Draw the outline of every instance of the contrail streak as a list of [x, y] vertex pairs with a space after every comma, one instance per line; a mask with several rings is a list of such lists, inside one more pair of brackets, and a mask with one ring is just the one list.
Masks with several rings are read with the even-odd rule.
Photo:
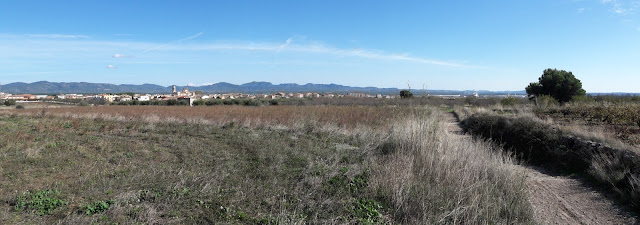
[[175, 41], [167, 43], [167, 44], [159, 46], [149, 49], [143, 51], [142, 53], [150, 52], [151, 51], [166, 47], [185, 41], [193, 39], [198, 37], [202, 35], [203, 33], [203, 31], [192, 36]]

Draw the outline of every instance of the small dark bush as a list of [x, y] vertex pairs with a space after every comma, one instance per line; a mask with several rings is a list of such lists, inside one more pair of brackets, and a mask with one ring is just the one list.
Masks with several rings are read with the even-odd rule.
[[26, 108], [22, 105], [16, 105], [16, 109], [23, 109]]
[[193, 102], [193, 105], [196, 106], [201, 106], [206, 105], [207, 102], [205, 100], [199, 99], [201, 100], [197, 100]]
[[506, 106], [512, 106], [518, 104], [519, 100], [514, 97], [510, 96], [512, 97], [509, 97], [505, 98], [500, 101], [501, 105]]
[[175, 99], [171, 99], [167, 101], [166, 104], [167, 105], [172, 106], [174, 105], [178, 105], [179, 101], [178, 103], [178, 100]]
[[5, 100], [4, 103], [5, 106], [11, 106], [16, 105], [16, 100]]

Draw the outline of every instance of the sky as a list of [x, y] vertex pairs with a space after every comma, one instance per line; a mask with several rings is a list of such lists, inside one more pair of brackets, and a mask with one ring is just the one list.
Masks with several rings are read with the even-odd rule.
[[580, 80], [586, 92], [640, 92], [640, 0], [585, 0], [401, 1], [330, 1], [243, 1], [96, 1], [92, 0], [66, 1], [0, 0], [0, 83], [48, 81], [57, 82], [93, 82], [118, 84], [201, 85], [222, 82], [239, 84], [257, 81], [279, 83], [334, 83], [343, 85], [448, 90], [522, 90], [531, 82], [536, 82], [546, 67], [571, 71]]

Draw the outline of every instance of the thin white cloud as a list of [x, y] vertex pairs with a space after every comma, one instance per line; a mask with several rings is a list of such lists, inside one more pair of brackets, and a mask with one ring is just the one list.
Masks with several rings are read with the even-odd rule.
[[152, 48], [145, 50], [141, 53], [144, 53], [159, 49], [171, 46], [172, 45], [177, 44], [181, 42], [193, 39], [198, 37], [202, 35], [203, 33], [204, 32], [199, 32], [201, 33], [198, 33], [189, 37], [185, 38], [162, 45]]
[[75, 71], [36, 71], [34, 72], [26, 72], [8, 73], [4, 75], [41, 75], [54, 74], [71, 73]]
[[279, 51], [285, 48], [290, 45], [293, 40], [293, 36], [292, 38], [288, 38], [285, 42], [284, 44], [280, 45], [278, 51]]
[[601, 0], [601, 3], [605, 5], [609, 6], [609, 11], [614, 13], [615, 14], [620, 15], [624, 15], [635, 14], [636, 10], [640, 7], [640, 1], [634, 0]]
[[107, 65], [106, 68], [109, 69], [114, 69], [117, 67], [114, 65]]
[[399, 61], [403, 61], [454, 67], [471, 67], [471, 66], [459, 63], [424, 58], [411, 56], [408, 54], [400, 54], [386, 53], [383, 51], [378, 50], [352, 49], [342, 49], [317, 43], [303, 44], [295, 44], [289, 39], [283, 44], [265, 44], [246, 43], [224, 44], [210, 44], [188, 45], [174, 46], [170, 49], [165, 50], [206, 51], [230, 51], [234, 50], [243, 51], [260, 51], [283, 52], [297, 52], [302, 53], [325, 54], [341, 57], [356, 57], [381, 60]]
[[178, 62], [168, 61], [140, 61], [136, 62], [121, 62], [124, 64], [190, 64], [194, 62], [184, 62], [176, 61]]
[[26, 36], [34, 38], [43, 38], [62, 39], [84, 39], [89, 38], [89, 36], [83, 35], [78, 35], [60, 34], [30, 34], [26, 35]]
[[582, 13], [587, 9], [583, 8], [579, 8], [577, 9], [578, 13]]
[[[410, 62], [414, 63], [466, 68], [477, 68], [464, 62], [455, 62], [416, 56], [406, 53], [394, 53], [373, 49], [341, 48], [335, 47], [318, 42], [310, 41], [304, 39], [290, 38], [280, 43], [256, 42], [236, 42], [192, 43], [180, 43], [200, 36], [204, 33], [200, 33], [164, 45], [150, 42], [114, 41], [72, 40], [36, 40], [22, 39], [18, 41], [29, 43], [17, 45], [0, 42], [0, 49], [15, 57], [45, 59], [58, 55], [67, 58], [79, 57], [97, 59], [106, 52], [112, 52], [111, 58], [130, 58], [134, 56], [120, 53], [112, 54], [117, 51], [138, 52], [161, 51], [166, 54], [154, 57], [155, 61], [123, 62], [118, 63], [143, 64], [168, 64], [191, 63], [175, 57], [201, 52], [252, 51], [268, 52], [284, 54], [289, 53], [313, 54], [331, 56], [339, 58], [346, 57], [352, 57], [387, 61]], [[134, 57], [143, 60], [150, 60], [148, 55]], [[158, 57], [171, 57], [156, 61]], [[0, 34], [2, 40], [4, 34]], [[0, 59], [4, 58], [0, 54]]]
[[115, 54], [111, 57], [116, 58], [130, 58], [134, 57], [133, 55], [129, 55], [119, 54], [117, 53]]

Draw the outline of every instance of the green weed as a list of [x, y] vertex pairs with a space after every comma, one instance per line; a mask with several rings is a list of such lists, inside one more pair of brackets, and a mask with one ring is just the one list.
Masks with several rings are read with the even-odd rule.
[[17, 197], [16, 205], [13, 207], [17, 211], [29, 211], [42, 215], [51, 214], [55, 209], [59, 208], [68, 204], [68, 202], [63, 200], [56, 197], [59, 193], [59, 191], [47, 189], [48, 190], [41, 190], [36, 192], [32, 192], [28, 191]]
[[91, 203], [83, 208], [83, 212], [87, 215], [91, 215], [101, 213], [107, 210], [114, 202], [111, 200], [103, 201], [105, 200], [102, 200]]
[[371, 200], [362, 198], [354, 202], [353, 215], [363, 224], [378, 224], [382, 222], [382, 215], [379, 211], [383, 209], [382, 205], [374, 200]]

